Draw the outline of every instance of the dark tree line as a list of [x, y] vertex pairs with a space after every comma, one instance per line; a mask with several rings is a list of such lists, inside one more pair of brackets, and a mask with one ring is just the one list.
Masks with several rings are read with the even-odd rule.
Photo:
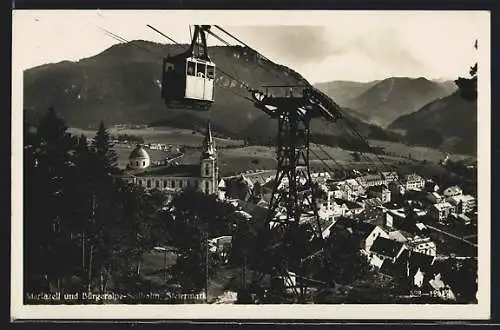
[[111, 142], [112, 137], [101, 123], [92, 143], [88, 144], [85, 136], [73, 136], [68, 133], [64, 121], [58, 117], [54, 108], [50, 109], [35, 127], [26, 125], [24, 139], [24, 290], [28, 293], [56, 292], [71, 293], [88, 291], [103, 293], [110, 290], [128, 292], [146, 287], [140, 274], [144, 254], [151, 251], [155, 246], [173, 246], [179, 251], [177, 261], [172, 270], [174, 279], [186, 290], [199, 290], [206, 287], [206, 275], [213, 275], [221, 261], [214, 255], [207, 256], [207, 239], [224, 235], [230, 235], [233, 229], [229, 217], [234, 210], [229, 206], [221, 203], [213, 196], [208, 196], [191, 189], [177, 195], [170, 203], [162, 192], [157, 190], [146, 191], [141, 187], [127, 183], [119, 179], [120, 171], [117, 166], [117, 157]]
[[50, 108], [38, 125], [25, 130], [24, 154], [24, 283], [26, 292], [45, 292], [49, 291], [72, 292], [84, 290], [104, 292], [111, 281], [116, 289], [123, 279], [132, 276], [140, 266], [142, 253], [150, 248], [161, 239], [165, 230], [165, 219], [159, 212], [166, 199], [157, 192], [147, 193], [139, 188], [114, 179], [114, 174], [118, 174], [117, 157], [110, 143], [110, 137], [102, 122], [92, 144], [88, 145], [85, 136], [76, 137], [68, 133], [64, 121], [57, 116], [54, 108]]

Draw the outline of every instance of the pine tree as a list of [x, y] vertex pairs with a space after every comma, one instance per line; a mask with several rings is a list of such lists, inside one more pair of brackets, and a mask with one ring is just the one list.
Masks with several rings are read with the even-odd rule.
[[[70, 188], [69, 181], [73, 169], [72, 154], [74, 150], [74, 145], [70, 135], [66, 132], [67, 128], [63, 120], [57, 116], [54, 108], [50, 107], [47, 113], [42, 119], [37, 130], [36, 136], [31, 139], [31, 147], [26, 149], [27, 155], [31, 161], [25, 166], [25, 195], [24, 199], [25, 207], [24, 219], [25, 223], [25, 263], [27, 275], [36, 281], [42, 278], [46, 280], [46, 285], [50, 284], [57, 289], [61, 289], [62, 279], [70, 274], [71, 264], [70, 234], [70, 210], [67, 206]], [[39, 287], [36, 282], [28, 281], [28, 287], [35, 289]]]
[[[459, 93], [462, 98], [468, 101], [477, 101], [477, 75], [478, 63], [476, 63], [469, 69], [470, 78], [459, 77], [455, 82], [459, 89]], [[477, 39], [473, 47], [477, 50], [478, 46]]]
[[92, 150], [94, 154], [95, 158], [95, 169], [99, 175], [104, 177], [109, 176], [117, 171], [117, 155], [110, 140], [110, 135], [105, 127], [103, 122], [101, 122], [93, 142], [92, 145]]

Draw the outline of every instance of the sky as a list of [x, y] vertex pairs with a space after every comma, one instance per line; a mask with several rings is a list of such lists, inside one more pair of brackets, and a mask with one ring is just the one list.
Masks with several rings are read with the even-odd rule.
[[[179, 42], [187, 43], [190, 37], [189, 24], [218, 24], [273, 61], [291, 67], [313, 83], [336, 80], [367, 81], [382, 79], [389, 77], [425, 77], [429, 79], [454, 79], [459, 75], [464, 75], [476, 59], [477, 54], [472, 45], [477, 38], [481, 46], [481, 28], [490, 21], [486, 12], [470, 11], [372, 12], [366, 11], [256, 11], [115, 11], [95, 10], [19, 11], [13, 10], [13, 56], [16, 69], [24, 70], [31, 67], [66, 60], [75, 61], [98, 54], [119, 41], [107, 36], [102, 27], [128, 40], [147, 40], [163, 43], [169, 42], [145, 25], [150, 24]], [[221, 44], [209, 36], [208, 45]], [[232, 39], [215, 29], [216, 33], [228, 41]]]

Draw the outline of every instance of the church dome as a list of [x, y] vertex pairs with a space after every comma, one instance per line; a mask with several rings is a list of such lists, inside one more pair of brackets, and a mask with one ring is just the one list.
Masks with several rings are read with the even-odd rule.
[[130, 153], [129, 158], [129, 162], [128, 167], [132, 169], [144, 169], [150, 166], [150, 158], [147, 152], [140, 145], [136, 145], [138, 146]]
[[135, 149], [131, 152], [129, 156], [129, 160], [132, 159], [149, 159], [149, 154], [139, 145], [137, 145]]

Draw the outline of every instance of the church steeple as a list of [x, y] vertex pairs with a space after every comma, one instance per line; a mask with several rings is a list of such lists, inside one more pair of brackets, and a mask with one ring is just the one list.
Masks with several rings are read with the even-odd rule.
[[215, 143], [212, 134], [211, 128], [210, 121], [208, 121], [206, 134], [203, 142], [202, 151], [200, 162], [201, 169], [200, 186], [201, 191], [207, 194], [218, 194], [218, 174], [217, 157], [215, 147]]
[[215, 158], [216, 156], [215, 143], [212, 136], [211, 125], [209, 120], [207, 123], [207, 129], [203, 144], [203, 147], [202, 158]]

